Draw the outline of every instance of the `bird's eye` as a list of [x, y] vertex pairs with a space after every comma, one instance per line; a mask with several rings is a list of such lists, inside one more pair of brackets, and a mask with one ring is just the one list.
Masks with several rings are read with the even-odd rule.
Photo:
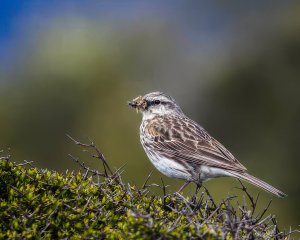
[[155, 104], [157, 105], [161, 103], [161, 101], [159, 100], [155, 100], [154, 103]]

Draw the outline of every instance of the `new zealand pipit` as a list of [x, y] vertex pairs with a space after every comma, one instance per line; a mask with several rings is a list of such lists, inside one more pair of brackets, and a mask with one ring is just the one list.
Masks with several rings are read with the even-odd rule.
[[244, 166], [220, 143], [208, 134], [206, 130], [185, 115], [172, 97], [160, 92], [153, 92], [144, 96], [140, 96], [127, 103], [132, 107], [144, 114], [140, 128], [140, 141], [148, 157], [155, 167], [162, 173], [169, 177], [174, 178], [182, 179], [186, 181], [179, 191], [182, 191], [190, 182], [194, 182], [198, 185], [207, 180], [213, 178], [226, 176], [235, 177], [250, 183], [274, 194], [279, 197], [283, 197], [287, 196], [286, 194], [263, 181], [249, 174]]

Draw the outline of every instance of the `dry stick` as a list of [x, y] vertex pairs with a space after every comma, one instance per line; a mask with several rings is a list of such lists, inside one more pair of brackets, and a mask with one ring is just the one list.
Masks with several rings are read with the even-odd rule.
[[83, 208], [83, 212], [84, 212], [89, 204], [92, 197], [93, 196], [90, 196], [87, 201], [84, 207]]
[[286, 237], [288, 236], [289, 237], [288, 240], [290, 239], [290, 235], [294, 233], [300, 233], [300, 230], [295, 229], [297, 230], [291, 230], [291, 227], [289, 231], [290, 232], [284, 233], [285, 238]]
[[51, 222], [50, 222], [41, 230], [41, 234], [43, 234], [51, 224]]
[[264, 231], [266, 232], [268, 228], [273, 227], [274, 226], [270, 226], [268, 227], [269, 223], [272, 219], [272, 215], [268, 215], [267, 217], [258, 223], [257, 223], [250, 227], [248, 227], [248, 234], [246, 239], [250, 239], [250, 235], [251, 236], [253, 235], [253, 231], [256, 231], [255, 228], [260, 227], [261, 227], [262, 223], [268, 220], [269, 220], [266, 224], [265, 222], [265, 226]]
[[149, 186], [147, 184], [153, 172], [153, 170], [151, 170], [151, 171], [147, 177], [143, 185], [142, 186], [141, 190], [145, 189], [145, 188]]
[[33, 166], [30, 164], [34, 162], [33, 161], [29, 161], [23, 160], [26, 162], [22, 163], [19, 164], [13, 165], [17, 167], [18, 166], [23, 166], [28, 165]]
[[94, 174], [99, 176], [106, 177], [105, 174], [101, 173], [96, 170], [93, 170], [88, 167], [85, 166], [84, 162], [80, 162], [78, 158], [76, 158], [70, 154], [67, 155], [78, 164], [84, 169]]
[[[199, 210], [201, 207], [204, 197], [204, 192], [202, 192], [198, 201], [194, 209], [195, 212]], [[204, 217], [201, 211], [199, 211], [201, 217], [203, 218]]]
[[[112, 177], [114, 177], [114, 175], [121, 174], [123, 172], [123, 168], [125, 167], [127, 163], [124, 164], [120, 167], [117, 169], [116, 170], [113, 174]], [[122, 171], [121, 172], [121, 170], [122, 170]]]
[[252, 216], [253, 215], [256, 209], [257, 203], [260, 195], [259, 191], [255, 200], [255, 207], [252, 212]]
[[186, 216], [189, 215], [194, 216], [192, 215], [196, 215], [195, 214], [191, 207], [190, 206], [190, 205], [186, 198], [179, 193], [177, 192], [175, 192], [175, 196], [176, 195], [183, 200], [184, 203], [189, 210], [190, 214], [186, 214]]
[[178, 223], [182, 217], [182, 215], [180, 215], [173, 223], [172, 221], [171, 227], [170, 225], [168, 229], [167, 232], [171, 232], [176, 229]]
[[[251, 203], [252, 209], [253, 212], [251, 213], [255, 212], [254, 211], [256, 207], [256, 203], [258, 202], [255, 202], [253, 198], [250, 194], [247, 189], [239, 179], [238, 180], [242, 186], [241, 190], [245, 192], [247, 196]], [[259, 197], [255, 198], [258, 199], [258, 198]]]
[[[115, 180], [119, 183], [124, 187], [123, 185], [124, 185], [122, 181], [121, 175], [124, 171], [123, 169], [126, 165], [126, 163], [124, 164], [115, 171], [111, 177], [112, 180]], [[116, 179], [118, 176], [118, 180]]]
[[163, 207], [166, 208], [165, 200], [166, 198], [166, 188], [163, 180], [161, 176], [162, 187], [163, 193]]
[[24, 160], [24, 162], [33, 168], [35, 168], [35, 167], [32, 163], [32, 161], [30, 161]]
[[244, 223], [242, 222], [241, 221], [238, 225], [237, 230], [236, 228], [235, 238], [233, 239], [238, 240], [239, 238], [239, 232], [241, 228]]
[[112, 172], [106, 160], [106, 159], [103, 154], [94, 143], [90, 138], [89, 140], [91, 144], [89, 145], [96, 151], [97, 155], [97, 156], [94, 157], [98, 158], [103, 161], [103, 162], [106, 166], [111, 174], [112, 174]]
[[[225, 207], [226, 212], [225, 213], [230, 213], [235, 216], [236, 216], [236, 211], [235, 211], [232, 209], [230, 209], [230, 201], [238, 196], [229, 196], [225, 199], [224, 199], [220, 205], [221, 206], [224, 204], [226, 208]], [[222, 216], [223, 214], [223, 213], [221, 214]]]
[[216, 212], [220, 209], [221, 205], [219, 205], [206, 219], [202, 222], [199, 228], [200, 228], [205, 224], [212, 218], [215, 213], [218, 213]]
[[91, 170], [86, 170], [86, 172], [83, 177], [84, 180], [86, 180], [90, 171]]
[[175, 195], [176, 195], [182, 199], [185, 204], [186, 208], [188, 209], [190, 213], [185, 212], [185, 214], [182, 210], [179, 212], [182, 216], [183, 214], [189, 222], [189, 224], [193, 224], [197, 230], [198, 235], [200, 234], [200, 230], [199, 232], [200, 226], [201, 228], [200, 222], [199, 222], [197, 217], [195, 217], [195, 221], [197, 222], [193, 222], [190, 217], [194, 216], [195, 214], [195, 213], [192, 209], [189, 203], [180, 193], [176, 192], [175, 191]]
[[91, 148], [96, 151], [97, 155], [90, 154], [94, 157], [100, 159], [105, 167], [104, 167], [105, 172], [106, 170], [105, 168], [107, 168], [110, 173], [110, 174], [114, 174], [113, 173], [110, 168], [104, 156], [100, 150], [95, 146], [94, 142], [90, 140], [90, 144], [83, 143], [71, 137], [70, 135], [66, 134], [68, 138], [69, 138], [77, 145], [88, 148]]
[[209, 198], [209, 199], [212, 203], [215, 209], [216, 207], [217, 209], [217, 206], [214, 201], [212, 197], [207, 188], [203, 186], [203, 188], [204, 188], [206, 193]]
[[279, 234], [282, 234], [282, 231], [281, 233], [278, 227], [276, 219], [273, 217], [272, 216], [272, 221], [275, 226], [275, 233], [276, 235], [275, 236]]
[[191, 202], [194, 204], [196, 204], [197, 200], [197, 197], [199, 189], [201, 189], [202, 186], [199, 186], [197, 183], [196, 186], [195, 191], [192, 197], [191, 198]]
[[[186, 207], [186, 210], [177, 211], [181, 216], [185, 216], [189, 223], [188, 225], [193, 224], [195, 227], [197, 231], [198, 237], [200, 234], [200, 230], [201, 225], [197, 216], [195, 218], [196, 212], [191, 208], [190, 204], [180, 193], [176, 192], [175, 195], [176, 195], [182, 199]], [[192, 220], [191, 217], [194, 217], [195, 221]], [[189, 212], [187, 210], [188, 208]]]
[[235, 215], [234, 214], [233, 210], [230, 207], [230, 203], [229, 199], [227, 199], [222, 203], [224, 204], [226, 208], [225, 209], [225, 216], [227, 225], [227, 229], [228, 228], [230, 229], [230, 233], [234, 232], [234, 228], [233, 225], [234, 225], [231, 219], [231, 216]]
[[272, 199], [271, 199], [268, 204], [266, 208], [265, 208], [261, 214], [256, 220], [256, 222], [260, 221], [261, 219], [267, 211], [269, 208], [272, 202]]

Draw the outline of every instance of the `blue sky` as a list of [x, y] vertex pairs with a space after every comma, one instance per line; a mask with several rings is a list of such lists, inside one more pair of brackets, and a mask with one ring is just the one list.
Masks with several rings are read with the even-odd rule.
[[177, 30], [182, 32], [183, 36], [192, 44], [199, 45], [204, 45], [206, 49], [215, 48], [217, 44], [223, 48], [227, 48], [225, 41], [234, 41], [236, 37], [231, 31], [234, 26], [248, 16], [257, 14], [264, 17], [262, 24], [267, 24], [268, 20], [268, 14], [286, 4], [275, 1], [272, 5], [256, 0], [249, 2], [237, 2], [224, 3], [216, 1], [205, 1], [201, 2], [193, 1], [180, 1], [176, 0], [162, 1], [157, 0], [149, 1], [144, 0], [136, 1], [78, 1], [80, 0], [65, 1], [53, 0], [49, 1], [19, 0], [0, 0], [0, 68], [7, 66], [13, 61], [15, 57], [26, 45], [27, 41], [33, 40], [34, 33], [43, 30], [47, 23], [56, 17], [62, 15], [74, 14], [99, 21], [104, 18], [109, 21], [114, 22], [121, 19], [139, 21], [143, 18], [143, 14], [153, 17], [154, 21], [157, 16]]
[[[147, 6], [148, 8], [149, 4], [145, 1], [116, 1], [112, 2], [108, 1], [80, 1], [76, 0], [70, 1], [60, 1], [56, 0], [46, 1], [40, 1], [28, 0], [24, 1], [18, 0], [0, 0], [0, 41], [6, 40], [11, 38], [16, 25], [20, 24], [19, 20], [24, 17], [25, 18], [29, 17], [34, 14], [39, 15], [50, 13], [66, 11], [71, 10], [75, 11], [79, 11], [84, 14], [84, 13], [90, 16], [94, 14], [99, 16], [99, 14], [107, 13], [113, 11], [118, 12], [118, 14], [125, 13]], [[160, 1], [152, 1], [150, 5], [155, 6]], [[159, 4], [160, 7], [164, 6], [163, 4]], [[174, 1], [175, 4], [178, 1]]]
[[24, 40], [26, 41], [26, 34], [29, 32], [30, 23], [36, 31], [43, 27], [43, 24], [52, 19], [56, 14], [60, 14], [66, 12], [76, 12], [91, 18], [95, 16], [105, 15], [112, 11], [117, 12], [116, 16], [119, 16], [123, 13], [127, 13], [135, 9], [143, 6], [143, 2], [131, 1], [122, 2], [98, 1], [80, 1], [76, 0], [70, 1], [60, 1], [56, 0], [46, 1], [41, 1], [27, 0], [23, 1], [19, 0], [0, 0], [0, 60], [6, 62], [10, 60], [18, 49]]
[[19, 47], [19, 43], [24, 37], [22, 33], [23, 30], [22, 27], [27, 24], [27, 21], [31, 14], [39, 8], [41, 9], [48, 8], [50, 2], [42, 1], [38, 4], [34, 4], [34, 1], [2, 0], [0, 2], [0, 61], [2, 61], [2, 64], [8, 64], [15, 54]]

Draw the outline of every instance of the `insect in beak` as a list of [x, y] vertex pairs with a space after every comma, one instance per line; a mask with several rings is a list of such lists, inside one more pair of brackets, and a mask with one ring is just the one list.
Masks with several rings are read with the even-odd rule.
[[128, 105], [133, 108], [135, 108], [137, 113], [140, 111], [143, 111], [141, 110], [145, 109], [145, 105], [146, 103], [142, 98], [142, 96], [140, 96], [136, 98], [131, 101], [128, 101]]
[[139, 108], [136, 102], [132, 101], [128, 101], [128, 105], [132, 108], [136, 108], [135, 109], [137, 113], [139, 112]]

